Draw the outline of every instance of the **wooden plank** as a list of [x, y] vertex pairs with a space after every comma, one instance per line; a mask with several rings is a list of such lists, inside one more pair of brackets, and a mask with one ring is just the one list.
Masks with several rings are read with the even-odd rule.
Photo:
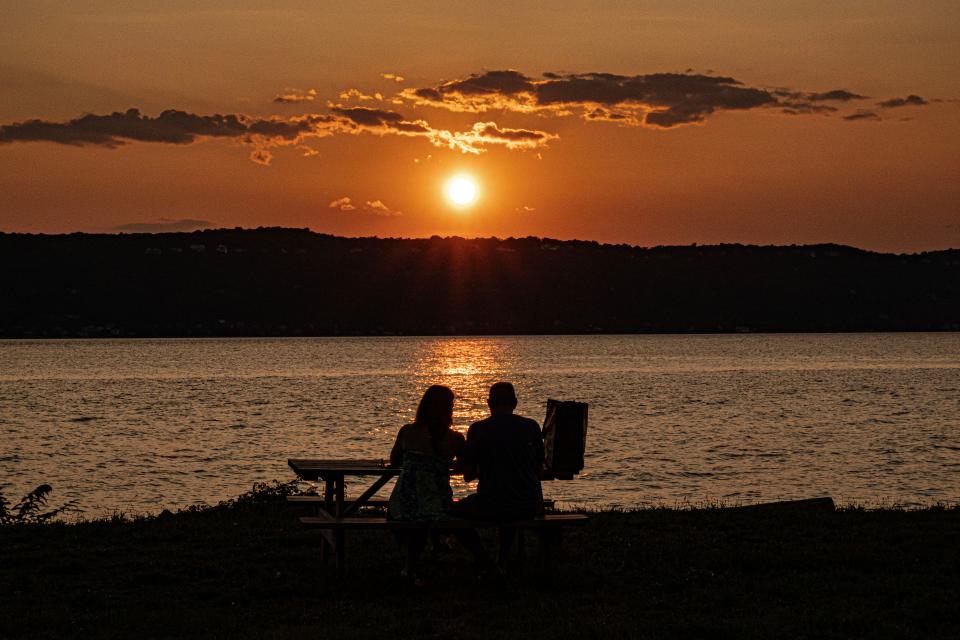
[[387, 467], [384, 460], [331, 460], [309, 459], [288, 459], [288, 465], [298, 477], [307, 480], [316, 480], [324, 477], [329, 474], [364, 475], [399, 475], [400, 469]]
[[[301, 505], [312, 506], [318, 504], [322, 504], [324, 500], [323, 496], [317, 495], [298, 495], [294, 496], [288, 496], [286, 499], [288, 504], [295, 505]], [[382, 508], [388, 506], [389, 501], [384, 499], [382, 500], [378, 499], [374, 500], [368, 499], [360, 506], [365, 507], [377, 507]], [[354, 503], [358, 500], [347, 497], [344, 499], [349, 503]]]
[[308, 516], [299, 518], [301, 523], [314, 528], [340, 530], [371, 529], [389, 530], [398, 529], [452, 529], [502, 527], [513, 527], [527, 529], [583, 525], [589, 523], [589, 517], [583, 514], [551, 514], [530, 520], [507, 522], [475, 521], [469, 520], [452, 520], [421, 522], [392, 520], [380, 517], [351, 517], [336, 519]]
[[[357, 475], [359, 476], [380, 475], [397, 476], [402, 469], [388, 466], [385, 460], [332, 460], [292, 458], [288, 460], [288, 465], [298, 477], [307, 480], [316, 480], [324, 477], [329, 474]], [[462, 473], [450, 468], [450, 475], [459, 475]]]
[[[320, 495], [310, 494], [286, 496], [287, 503], [293, 505], [311, 505], [322, 504], [324, 501], [324, 497]], [[359, 507], [384, 508], [389, 505], [389, 500], [383, 499], [368, 499]], [[555, 505], [554, 500], [544, 500], [543, 505], [545, 509], [553, 509]], [[345, 498], [346, 502], [351, 503], [356, 502], [358, 499], [353, 499], [348, 496]]]

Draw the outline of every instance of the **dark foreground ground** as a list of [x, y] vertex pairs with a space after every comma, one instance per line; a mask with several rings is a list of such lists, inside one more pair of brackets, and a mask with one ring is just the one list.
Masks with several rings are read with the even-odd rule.
[[0, 638], [100, 637], [335, 638], [429, 637], [434, 638], [958, 638], [960, 626], [960, 509], [844, 511], [815, 514], [765, 514], [713, 509], [681, 511], [660, 509], [623, 513], [595, 513], [590, 527], [570, 532], [549, 567], [538, 566], [534, 552], [522, 572], [501, 583], [477, 581], [466, 557], [454, 551], [427, 565], [428, 587], [414, 592], [397, 576], [401, 556], [389, 536], [370, 532], [353, 538], [348, 577], [339, 582], [319, 561], [317, 533], [303, 530], [277, 490], [247, 495], [219, 507], [133, 520], [119, 518], [80, 524], [0, 528]]

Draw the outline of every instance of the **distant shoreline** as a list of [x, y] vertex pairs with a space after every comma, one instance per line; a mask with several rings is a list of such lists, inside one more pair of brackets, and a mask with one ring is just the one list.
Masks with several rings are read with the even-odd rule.
[[0, 337], [0, 342], [65, 341], [85, 340], [98, 341], [121, 340], [221, 340], [295, 339], [364, 338], [505, 338], [530, 337], [617, 337], [668, 336], [767, 336], [862, 335], [901, 334], [939, 334], [960, 333], [960, 329], [926, 329], [924, 330], [860, 330], [838, 331], [730, 331], [648, 332], [626, 333], [572, 333], [456, 334], [391, 334], [283, 335], [101, 335], [56, 337], [48, 336], [32, 336]]
[[883, 254], [832, 244], [799, 246], [699, 245], [647, 248], [545, 238], [442, 238], [416, 239], [342, 238], [299, 229], [211, 230], [188, 233], [109, 235], [46, 235], [0, 234], [0, 293], [5, 303], [0, 338], [261, 337], [552, 335], [636, 335], [774, 333], [946, 332], [960, 331], [960, 249], [910, 254]]

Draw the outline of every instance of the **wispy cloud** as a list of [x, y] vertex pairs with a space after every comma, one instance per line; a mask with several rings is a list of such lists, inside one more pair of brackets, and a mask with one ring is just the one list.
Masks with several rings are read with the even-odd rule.
[[344, 196], [330, 202], [328, 208], [334, 209], [345, 212], [365, 212], [382, 217], [391, 217], [403, 215], [401, 211], [392, 209], [388, 206], [380, 199], [368, 200], [363, 204], [362, 208], [357, 206], [349, 196]]
[[499, 126], [494, 122], [477, 122], [468, 130], [460, 132], [434, 128], [423, 119], [409, 120], [397, 111], [363, 107], [352, 107], [334, 106], [330, 111], [346, 119], [346, 130], [354, 133], [369, 132], [381, 135], [391, 134], [426, 138], [434, 145], [473, 154], [481, 154], [486, 146], [501, 146], [511, 149], [531, 149], [546, 145], [559, 136], [544, 131], [504, 128]]
[[382, 201], [378, 199], [374, 200], [367, 200], [364, 206], [364, 210], [374, 213], [376, 215], [383, 217], [393, 217], [402, 215], [401, 211], [391, 209]]
[[102, 115], [89, 114], [66, 122], [55, 122], [32, 120], [0, 126], [0, 144], [16, 142], [45, 141], [77, 146], [92, 145], [114, 148], [134, 141], [176, 144], [190, 144], [201, 138], [236, 138], [254, 141], [261, 139], [265, 141], [296, 141], [313, 132], [321, 125], [331, 123], [333, 119], [328, 115], [313, 115], [284, 119], [261, 119], [235, 114], [200, 115], [177, 110], [168, 110], [155, 117], [144, 115], [135, 107], [126, 111]]
[[362, 102], [367, 101], [383, 101], [383, 95], [377, 92], [370, 96], [355, 88], [351, 88], [344, 91], [339, 94], [339, 98], [346, 101], [355, 100]]
[[808, 93], [803, 96], [808, 100], [816, 102], [819, 101], [835, 101], [846, 102], [854, 100], [862, 100], [867, 99], [867, 96], [860, 95], [843, 89], [834, 90], [818, 93]]
[[273, 154], [265, 149], [255, 149], [250, 153], [249, 157], [252, 162], [265, 166], [269, 166], [271, 163], [273, 158]]
[[859, 110], [854, 113], [844, 116], [844, 120], [852, 121], [863, 120], [881, 120], [880, 116], [873, 111], [867, 110]]
[[284, 104], [293, 104], [307, 102], [312, 102], [316, 100], [318, 93], [316, 89], [301, 90], [299, 89], [286, 89], [284, 93], [279, 94], [273, 98], [273, 102]]
[[903, 98], [894, 98], [877, 103], [880, 108], [894, 108], [906, 106], [924, 106], [929, 104], [925, 99], [915, 94], [911, 94]]
[[353, 204], [350, 197], [344, 196], [333, 201], [329, 203], [329, 208], [336, 209], [343, 211], [351, 211], [356, 210], [357, 207]]

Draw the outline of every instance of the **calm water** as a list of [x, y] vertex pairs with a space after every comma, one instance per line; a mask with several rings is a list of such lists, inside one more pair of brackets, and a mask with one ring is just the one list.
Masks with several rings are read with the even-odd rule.
[[521, 400], [520, 411], [542, 421], [547, 397], [590, 402], [587, 469], [576, 481], [546, 483], [546, 495], [569, 503], [603, 505], [675, 504], [711, 500], [739, 502], [831, 495], [843, 502], [925, 504], [960, 500], [960, 334], [869, 334], [865, 335], [605, 336], [442, 338], [368, 338], [72, 341], [0, 342], [0, 487], [10, 499], [44, 481], [54, 485], [56, 502], [76, 497], [89, 515], [121, 511], [148, 512], [229, 498], [249, 489], [254, 481], [293, 478], [285, 463], [288, 457], [387, 457], [397, 427], [410, 420], [420, 393], [431, 383], [447, 384], [458, 394], [455, 425], [461, 430], [485, 415], [484, 394], [492, 381], [514, 380]]

